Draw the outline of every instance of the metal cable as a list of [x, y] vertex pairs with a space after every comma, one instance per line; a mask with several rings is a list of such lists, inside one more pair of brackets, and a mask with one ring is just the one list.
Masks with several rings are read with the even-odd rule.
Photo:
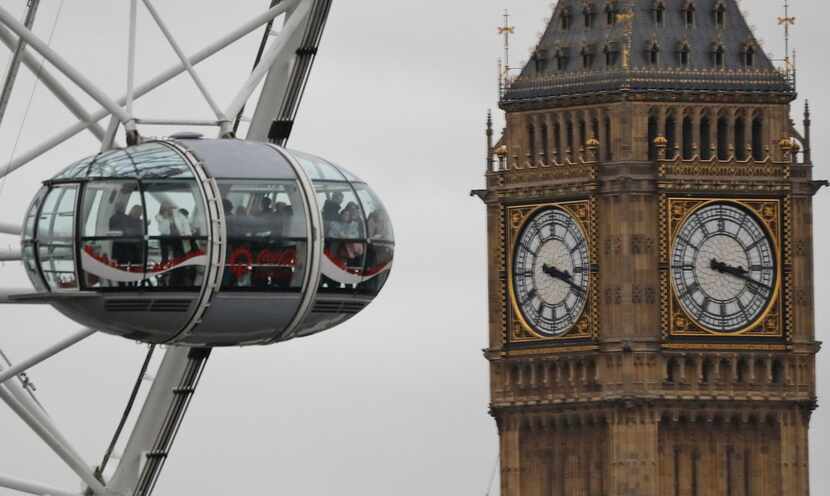
[[492, 469], [490, 478], [485, 495], [486, 496], [490, 496], [493, 484], [497, 471], [499, 464], [500, 459], [500, 455], [497, 455]]
[[[34, 73], [35, 81], [26, 106], [22, 122], [21, 123], [13, 146], [9, 158], [9, 164], [13, 161], [29, 115], [34, 98], [40, 82], [40, 75], [45, 64], [45, 58], [42, 58], [40, 64]], [[56, 31], [61, 14], [64, 6], [65, 0], [61, 0], [47, 41], [47, 46], [51, 47], [54, 35]], [[3, 191], [9, 176], [5, 176], [0, 181], [0, 196], [2, 196]]]
[[134, 405], [143, 380], [145, 376], [155, 349], [155, 345], [151, 345], [149, 348], [143, 364], [137, 378], [130, 397], [120, 420], [117, 428], [108, 448], [98, 469], [99, 474], [103, 474], [124, 428]]

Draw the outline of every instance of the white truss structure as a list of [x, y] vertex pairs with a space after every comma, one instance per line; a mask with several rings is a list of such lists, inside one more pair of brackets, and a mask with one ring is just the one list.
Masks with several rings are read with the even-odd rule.
[[[20, 64], [31, 70], [45, 86], [79, 121], [0, 168], [0, 178], [9, 175], [86, 129], [100, 142], [102, 151], [117, 146], [115, 138], [120, 127], [125, 129], [128, 144], [139, 143], [141, 126], [160, 125], [216, 127], [218, 137], [233, 137], [235, 121], [260, 84], [264, 83], [246, 139], [267, 141], [273, 121], [281, 115], [292, 118], [303, 90], [310, 62], [302, 58], [314, 55], [332, 0], [273, 0], [270, 8], [193, 54], [186, 55], [151, 0], [130, 1], [129, 42], [127, 57], [127, 87], [124, 95], [114, 98], [104, 92], [30, 30], [31, 22], [22, 23], [0, 4], [0, 41], [13, 52], [11, 83]], [[79, 477], [85, 488], [84, 495], [148, 496], [152, 491], [158, 472], [147, 475], [145, 469], [154, 451], [159, 452], [160, 433], [172, 434], [163, 440], [169, 448], [178, 425], [170, 425], [171, 417], [163, 413], [187, 407], [187, 403], [176, 405], [176, 390], [198, 379], [206, 355], [195, 365], [194, 351], [187, 348], [168, 348], [157, 372], [152, 377], [142, 370], [143, 378], [153, 382], [110, 480], [83, 458], [19, 381], [28, 370], [93, 335], [95, 330], [85, 329], [9, 367], [0, 366], [0, 399]], [[247, 35], [266, 26], [269, 30], [264, 39], [273, 39], [259, 58], [259, 62], [233, 99], [223, 107], [211, 95], [195, 67]], [[201, 96], [213, 112], [215, 119], [199, 121], [178, 119], [174, 117], [140, 116], [134, 113], [134, 102], [186, 71]], [[144, 6], [179, 59], [179, 63], [141, 83], [135, 81], [136, 27], [138, 11]], [[0, 474], [0, 486], [24, 493], [45, 496], [81, 496], [80, 493]], [[61, 74], [94, 100], [102, 108], [90, 112], [74, 98], [54, 73]], [[0, 261], [20, 261], [20, 248], [0, 246]], [[19, 236], [22, 230], [20, 225], [0, 223], [0, 233]], [[285, 21], [278, 37], [270, 32], [271, 23], [283, 15]], [[21, 290], [0, 288], [0, 304], [9, 302], [8, 295], [20, 294]], [[305, 75], [298, 82], [297, 67], [304, 64]], [[48, 62], [48, 68], [40, 66], [38, 55]], [[109, 123], [105, 130], [98, 122], [108, 118]], [[0, 102], [0, 121], [6, 103]], [[31, 0], [29, 6], [36, 9], [38, 0]]]

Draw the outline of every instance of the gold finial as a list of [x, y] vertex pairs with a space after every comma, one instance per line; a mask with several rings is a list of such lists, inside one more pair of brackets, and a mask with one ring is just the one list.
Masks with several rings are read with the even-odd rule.
[[782, 151], [787, 152], [793, 149], [794, 147], [792, 138], [788, 137], [782, 137], [780, 141], [779, 142], [779, 147]]
[[632, 36], [632, 26], [635, 15], [633, 9], [629, 7], [629, 9], [624, 12], [617, 13], [616, 18], [618, 22], [625, 23], [625, 41], [623, 49], [623, 67], [626, 69], [630, 68]]
[[504, 24], [498, 27], [497, 30], [498, 34], [504, 36], [504, 57], [501, 65], [499, 85], [502, 90], [506, 88], [508, 82], [509, 74], [511, 69], [509, 60], [510, 48], [510, 36], [515, 33], [515, 27], [510, 24], [510, 16], [509, 12], [506, 8], [503, 15]]
[[786, 74], [789, 78], [794, 72], [794, 55], [791, 61], [790, 46], [790, 27], [796, 25], [796, 17], [789, 15], [789, 0], [784, 0], [784, 16], [778, 17], [778, 24], [784, 26], [785, 44], [785, 56], [784, 61]]
[[501, 158], [502, 158], [506, 157], [508, 153], [508, 149], [506, 145], [500, 145], [495, 151], [496, 155]]

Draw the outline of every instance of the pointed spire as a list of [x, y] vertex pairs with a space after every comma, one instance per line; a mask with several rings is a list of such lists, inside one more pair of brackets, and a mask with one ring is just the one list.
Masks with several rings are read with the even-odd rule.
[[811, 117], [809, 104], [809, 100], [805, 100], [804, 123], [803, 121], [804, 129], [804, 148], [803, 152], [804, 162], [808, 164], [812, 164], [811, 155]]
[[492, 110], [488, 108], [486, 123], [487, 151], [487, 172], [492, 171], [494, 166], [493, 134], [493, 129]]

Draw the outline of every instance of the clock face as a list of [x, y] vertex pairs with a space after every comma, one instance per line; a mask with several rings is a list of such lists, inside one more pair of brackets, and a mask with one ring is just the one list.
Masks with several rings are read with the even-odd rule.
[[515, 247], [512, 273], [515, 303], [527, 323], [538, 333], [545, 336], [561, 336], [574, 326], [585, 309], [588, 295], [590, 261], [588, 243], [579, 223], [568, 213], [560, 208], [553, 207], [539, 210], [529, 218], [520, 232]]
[[752, 326], [767, 310], [773, 298], [777, 281], [777, 263], [774, 243], [767, 231], [752, 213], [736, 204], [724, 202], [707, 204], [690, 214], [679, 230], [674, 241], [671, 262], [671, 276], [676, 294], [685, 312], [699, 324], [713, 332], [734, 333]]

